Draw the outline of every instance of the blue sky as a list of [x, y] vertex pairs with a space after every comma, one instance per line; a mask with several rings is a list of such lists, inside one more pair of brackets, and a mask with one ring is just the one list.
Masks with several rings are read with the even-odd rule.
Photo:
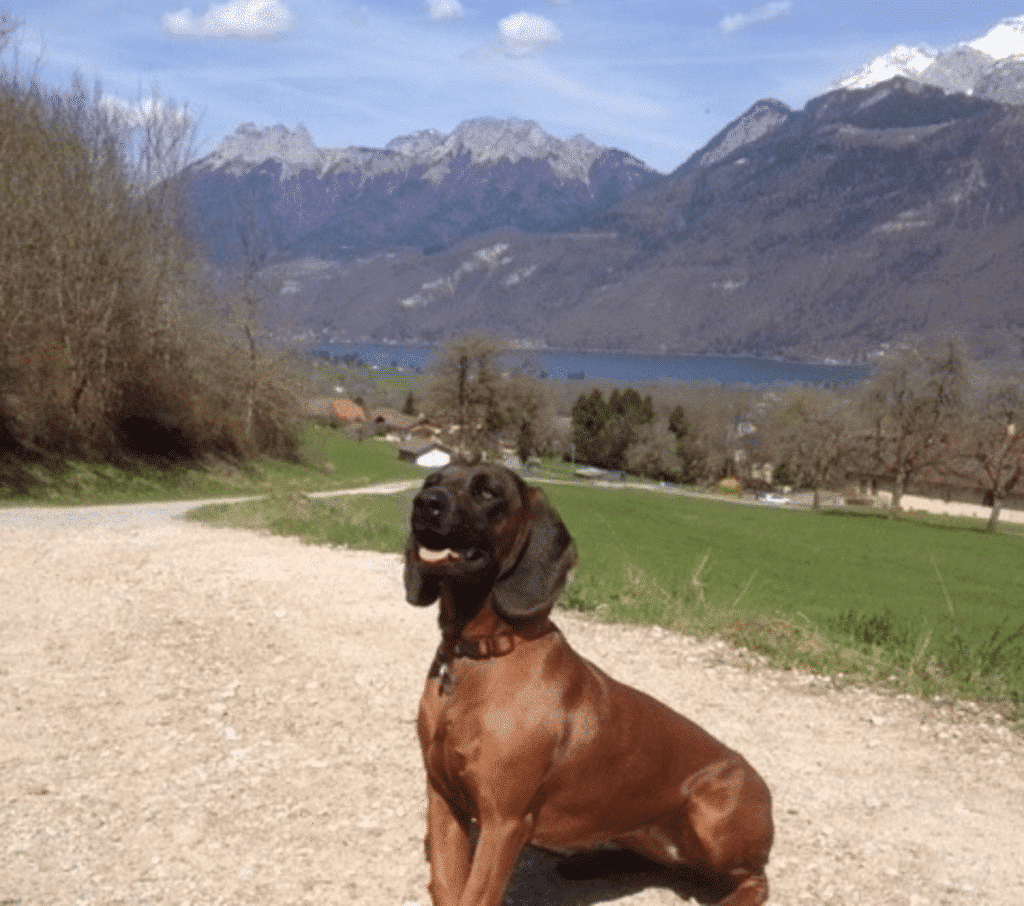
[[157, 85], [163, 97], [186, 103], [200, 116], [199, 145], [207, 151], [242, 122], [304, 124], [321, 147], [381, 146], [396, 136], [428, 127], [448, 132], [464, 119], [483, 115], [533, 119], [554, 136], [584, 133], [596, 142], [629, 151], [659, 170], [669, 172], [757, 99], [772, 96], [798, 108], [838, 78], [901, 42], [940, 49], [981, 37], [1004, 19], [1024, 15], [1024, 2], [851, 2], [831, 4], [806, 0], [458, 0], [148, 0], [15, 0], [9, 10], [21, 21], [20, 56], [22, 68], [38, 60], [44, 81], [61, 84], [76, 70], [114, 97], [136, 102]]

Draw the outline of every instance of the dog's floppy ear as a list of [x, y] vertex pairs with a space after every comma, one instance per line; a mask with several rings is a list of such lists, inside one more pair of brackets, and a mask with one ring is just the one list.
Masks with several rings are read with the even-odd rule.
[[407, 602], [417, 606], [427, 606], [433, 603], [440, 595], [440, 580], [435, 577], [424, 577], [420, 568], [417, 552], [418, 546], [411, 534], [406, 544], [405, 553], [404, 582]]
[[532, 513], [528, 536], [509, 572], [500, 577], [493, 590], [494, 605], [500, 616], [511, 622], [531, 620], [549, 613], [563, 588], [569, 571], [576, 562], [576, 551], [570, 534], [556, 511], [550, 507], [543, 493], [534, 488], [528, 488], [527, 492]]

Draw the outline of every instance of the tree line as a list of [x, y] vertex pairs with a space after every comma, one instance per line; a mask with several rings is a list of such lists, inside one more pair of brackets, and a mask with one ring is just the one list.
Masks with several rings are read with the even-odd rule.
[[814, 506], [819, 506], [821, 492], [863, 483], [890, 487], [895, 510], [912, 485], [979, 493], [992, 510], [989, 529], [993, 531], [1008, 495], [1024, 487], [1024, 379], [1018, 369], [984, 368], [965, 353], [962, 343], [952, 339], [937, 344], [907, 343], [879, 357], [866, 383], [849, 389], [805, 387], [757, 392], [749, 389], [701, 387], [659, 388], [644, 395], [633, 388], [589, 388], [571, 403], [569, 432], [555, 430], [559, 407], [550, 385], [525, 372], [504, 370], [501, 363], [507, 347], [494, 338], [464, 337], [447, 344], [434, 368], [429, 402], [433, 413], [457, 427], [460, 451], [470, 458], [496, 453], [501, 444], [515, 447], [524, 463], [532, 453], [561, 455], [575, 463], [682, 484], [710, 484], [728, 475], [767, 487], [765, 464], [772, 466], [774, 483], [813, 491]]
[[807, 390], [785, 396], [773, 407], [764, 423], [768, 447], [777, 462], [787, 464], [796, 483], [817, 490], [837, 486], [852, 476], [885, 482], [892, 488], [892, 509], [899, 509], [902, 498], [914, 483], [976, 491], [992, 509], [988, 530], [993, 531], [1006, 498], [1019, 487], [1024, 476], [1024, 438], [1020, 430], [1024, 412], [1024, 376], [1015, 366], [985, 367], [970, 358], [961, 343], [953, 338], [934, 345], [907, 343], [880, 358], [865, 386], [846, 396]]
[[[658, 424], [649, 408], [626, 407], [624, 413], [603, 422], [592, 414], [601, 409], [600, 393], [581, 396], [573, 410], [574, 439], [630, 436], [630, 443], [620, 455], [609, 457], [600, 441], [577, 445], [593, 464], [657, 478], [684, 482], [710, 480], [733, 472], [750, 479], [759, 465], [772, 463], [775, 481], [814, 491], [814, 506], [820, 505], [820, 492], [858, 481], [891, 487], [891, 507], [897, 510], [912, 484], [977, 491], [992, 509], [988, 530], [993, 531], [1006, 498], [1024, 484], [1024, 376], [1017, 370], [984, 368], [969, 358], [960, 342], [952, 339], [931, 345], [910, 342], [881, 356], [865, 385], [846, 391], [806, 387], [751, 397], [746, 411], [724, 421], [731, 433], [731, 456], [716, 455], [711, 432], [695, 430], [679, 406]], [[615, 419], [626, 417], [630, 429], [615, 426]]]
[[[50, 88], [6, 65], [0, 72], [0, 276], [0, 484], [19, 487], [26, 481], [25, 464], [34, 459], [54, 463], [70, 458], [119, 462], [199, 460], [210, 455], [240, 459], [262, 452], [289, 456], [296, 448], [299, 406], [285, 360], [267, 344], [253, 307], [251, 285], [240, 279], [234, 292], [219, 291], [182, 231], [182, 186], [172, 178], [192, 156], [195, 124], [185, 108], [165, 104], [156, 92], [148, 101], [148, 116], [132, 116], [105, 100], [99, 85], [89, 91], [77, 76], [67, 88]], [[0, 46], [10, 39], [18, 24], [0, 15]]]

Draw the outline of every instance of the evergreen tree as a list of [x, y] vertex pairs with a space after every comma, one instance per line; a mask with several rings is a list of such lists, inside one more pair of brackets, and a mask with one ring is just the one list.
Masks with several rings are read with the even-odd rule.
[[682, 406], [676, 405], [669, 417], [669, 429], [676, 439], [675, 452], [679, 462], [679, 469], [678, 482], [683, 483], [692, 483], [699, 480], [703, 472], [706, 458], [702, 452], [697, 436]]
[[650, 396], [643, 397], [631, 387], [622, 392], [614, 387], [606, 402], [601, 391], [595, 388], [590, 394], [581, 394], [572, 409], [573, 437], [577, 461], [612, 470], [625, 469], [627, 451], [637, 440], [640, 429], [654, 421], [654, 407]]
[[572, 437], [576, 461], [595, 465], [603, 460], [602, 442], [608, 417], [608, 407], [600, 390], [595, 388], [590, 394], [580, 394], [572, 410], [573, 433]]

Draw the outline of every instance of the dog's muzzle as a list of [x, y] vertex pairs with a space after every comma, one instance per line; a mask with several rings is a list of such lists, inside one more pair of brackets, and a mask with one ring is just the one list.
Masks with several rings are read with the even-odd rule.
[[433, 486], [423, 490], [414, 498], [411, 521], [412, 533], [417, 545], [417, 555], [420, 562], [427, 565], [456, 564], [479, 564], [485, 553], [459, 530], [459, 513], [455, 497], [445, 487]]
[[413, 503], [412, 522], [414, 530], [430, 530], [443, 534], [451, 527], [452, 519], [455, 512], [455, 502], [451, 494], [445, 488], [434, 486], [423, 490], [415, 497]]

